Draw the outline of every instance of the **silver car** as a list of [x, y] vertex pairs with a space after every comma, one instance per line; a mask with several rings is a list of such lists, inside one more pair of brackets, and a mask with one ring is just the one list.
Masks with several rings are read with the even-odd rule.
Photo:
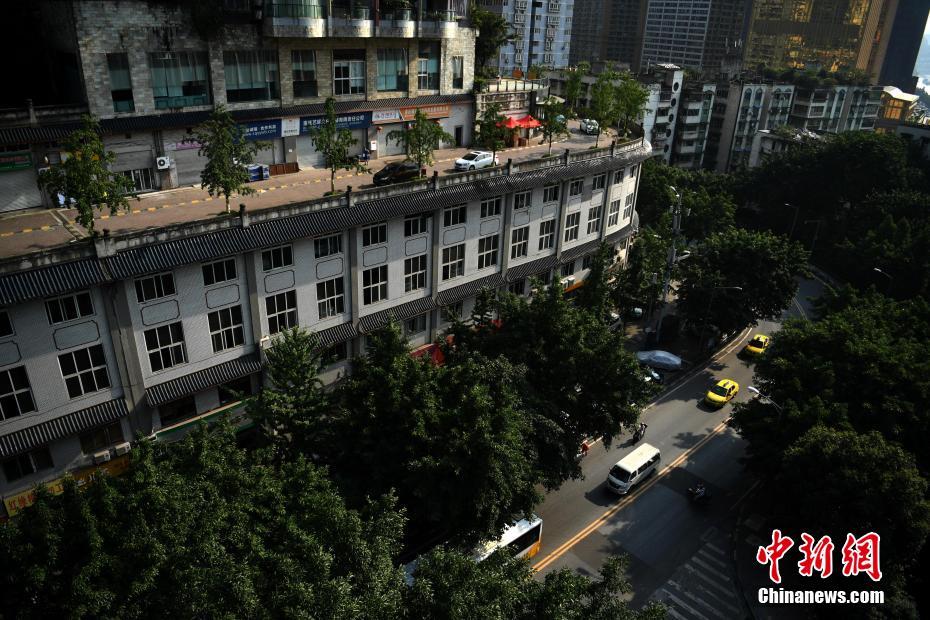
[[596, 120], [590, 119], [581, 119], [579, 128], [581, 132], [590, 135], [594, 135], [600, 132], [599, 124]]
[[472, 151], [455, 161], [455, 169], [460, 171], [481, 169], [482, 168], [498, 165], [498, 158], [492, 152], [482, 151]]

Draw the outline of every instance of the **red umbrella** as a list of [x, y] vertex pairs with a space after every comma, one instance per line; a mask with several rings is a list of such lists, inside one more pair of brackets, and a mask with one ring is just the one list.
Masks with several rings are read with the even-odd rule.
[[513, 117], [507, 117], [506, 120], [499, 122], [498, 125], [504, 127], [508, 129], [514, 129], [522, 127], [519, 121]]
[[541, 126], [541, 123], [529, 114], [519, 120], [520, 126], [524, 128], [536, 128]]

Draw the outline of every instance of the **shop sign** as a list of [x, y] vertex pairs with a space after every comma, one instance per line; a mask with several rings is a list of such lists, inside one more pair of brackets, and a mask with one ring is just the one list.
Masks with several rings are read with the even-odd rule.
[[28, 169], [32, 167], [32, 159], [30, 151], [21, 151], [15, 152], [0, 153], [0, 171], [13, 171], [17, 170]]
[[[336, 115], [336, 124], [337, 128], [354, 129], [368, 128], [371, 124], [372, 118], [372, 112], [360, 112]], [[326, 120], [326, 116], [313, 116], [311, 117], [301, 117], [300, 122], [300, 135], [308, 135], [311, 130], [320, 128]]]
[[281, 137], [282, 133], [282, 123], [281, 119], [272, 119], [259, 121], [242, 124], [245, 140], [263, 140]]
[[433, 105], [417, 107], [401, 108], [400, 111], [403, 120], [408, 121], [414, 120], [417, 109], [421, 110], [428, 118], [444, 118], [450, 115], [451, 108], [450, 104]]
[[202, 146], [199, 142], [195, 141], [189, 142], [178, 142], [174, 143], [173, 148], [174, 151], [189, 150], [198, 149]]
[[[115, 458], [103, 464], [74, 471], [70, 474], [79, 488], [91, 483], [96, 477], [102, 474], [115, 476], [124, 473], [129, 467], [129, 455], [124, 455]], [[4, 503], [7, 515], [11, 517], [20, 511], [33, 504], [36, 498], [34, 490], [30, 489], [4, 498]], [[56, 479], [45, 484], [47, 490], [54, 495], [63, 493], [66, 476]]]
[[296, 118], [288, 118], [282, 119], [282, 137], [297, 136], [300, 132], [300, 119], [295, 117]]
[[377, 110], [372, 113], [372, 122], [376, 123], [397, 122], [401, 121], [401, 113], [397, 110]]

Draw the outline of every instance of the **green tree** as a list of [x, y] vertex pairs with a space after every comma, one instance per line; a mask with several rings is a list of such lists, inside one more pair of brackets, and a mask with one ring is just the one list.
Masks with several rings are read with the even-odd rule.
[[615, 101], [615, 113], [616, 121], [622, 129], [624, 137], [628, 137], [633, 126], [641, 116], [648, 100], [649, 93], [631, 74], [623, 74], [615, 87], [614, 97]]
[[521, 371], [501, 359], [489, 360], [475, 356], [457, 358], [440, 367], [411, 357], [398, 326], [394, 324], [369, 336], [369, 355], [355, 361], [352, 374], [338, 392], [341, 407], [334, 422], [334, 436], [350, 440], [335, 446], [334, 471], [348, 494], [357, 495], [396, 489], [402, 504], [406, 506], [414, 531], [439, 532], [465, 547], [496, 536], [504, 526], [531, 510], [539, 500], [533, 454], [525, 448], [531, 428], [514, 386], [522, 380]]
[[[557, 281], [545, 290], [535, 282], [533, 302], [505, 293], [494, 299], [485, 292], [481, 295], [475, 330], [460, 328], [455, 332], [455, 349], [449, 356], [468, 354], [476, 350], [489, 359], [504, 357], [512, 363], [526, 368], [526, 380], [520, 385], [524, 406], [530, 414], [533, 431], [530, 438], [535, 448], [543, 482], [550, 488], [581, 474], [576, 455], [584, 438], [605, 437], [607, 443], [620, 433], [622, 427], [633, 425], [637, 421], [641, 405], [647, 400], [648, 392], [635, 357], [624, 349], [623, 335], [609, 331], [602, 318], [582, 308], [573, 306], [564, 298], [562, 286]], [[490, 317], [497, 315], [501, 326], [490, 323]]]
[[597, 76], [597, 80], [591, 89], [590, 116], [599, 123], [600, 130], [596, 137], [595, 147], [598, 145], [600, 133], [607, 131], [611, 127], [616, 125], [619, 119], [618, 95], [616, 82], [620, 80], [620, 75], [608, 66]]
[[[768, 233], [732, 228], [725, 231], [713, 234], [697, 247], [693, 255], [679, 265], [682, 282], [678, 289], [678, 313], [693, 325], [714, 325], [723, 333], [731, 333], [765, 318], [776, 318], [787, 307], [797, 290], [796, 276], [807, 273], [807, 254], [799, 244], [789, 241], [784, 237]], [[724, 289], [720, 287], [741, 287], [742, 290]]]
[[579, 292], [577, 299], [578, 306], [587, 310], [595, 316], [609, 322], [609, 317], [613, 304], [611, 287], [608, 283], [608, 278], [612, 275], [614, 254], [613, 247], [606, 243], [602, 243], [592, 258], [590, 269]]
[[590, 64], [586, 62], [580, 62], [576, 67], [570, 68], [563, 72], [563, 77], [565, 80], [565, 98], [569, 113], [572, 118], [577, 118], [579, 111], [578, 104], [583, 86], [583, 79], [590, 71]]
[[[624, 313], [637, 306], [648, 312], [658, 307], [663, 280], [666, 269], [669, 240], [658, 234], [657, 230], [647, 226], [641, 229], [630, 249], [628, 254], [626, 267], [618, 272], [611, 293], [615, 304]], [[672, 277], [677, 278], [677, 264], [673, 269]]]
[[448, 618], [452, 620], [479, 618], [490, 620], [581, 620], [592, 618], [616, 620], [660, 620], [666, 616], [661, 606], [651, 605], [640, 611], [631, 611], [622, 597], [631, 590], [624, 577], [626, 561], [619, 557], [609, 558], [595, 580], [565, 569], [548, 574], [542, 582], [535, 580], [527, 563], [509, 560], [506, 554], [500, 552], [479, 564], [458, 553], [437, 549], [422, 557], [418, 565], [413, 586], [407, 591], [406, 608], [410, 618]]
[[194, 135], [184, 141], [199, 144], [198, 155], [207, 159], [206, 165], [201, 173], [201, 189], [206, 189], [211, 197], [224, 196], [226, 212], [230, 213], [230, 197], [235, 193], [241, 196], [256, 194], [255, 188], [248, 186], [249, 178], [247, 166], [253, 163], [256, 153], [260, 150], [269, 148], [269, 144], [249, 141], [245, 139], [242, 127], [234, 121], [229, 111], [222, 105], [218, 105], [211, 114], [210, 118], [195, 129]]
[[502, 125], [506, 119], [501, 113], [501, 104], [497, 103], [493, 103], [486, 106], [478, 122], [478, 134], [477, 141], [479, 145], [486, 149], [491, 150], [495, 158], [498, 151], [504, 148], [506, 139], [511, 131]]
[[270, 385], [263, 388], [260, 393], [247, 401], [247, 412], [259, 427], [265, 443], [274, 447], [276, 458], [291, 458], [299, 454], [309, 455], [320, 452], [320, 445], [326, 441], [324, 419], [330, 410], [331, 404], [318, 375], [322, 367], [322, 354], [320, 344], [314, 333], [301, 329], [291, 329], [282, 333], [265, 353], [267, 359], [266, 370]]
[[61, 148], [69, 155], [62, 162], [39, 174], [38, 187], [48, 193], [53, 205], [58, 205], [60, 195], [78, 211], [77, 222], [89, 231], [94, 231], [94, 209], [107, 210], [112, 216], [120, 209], [128, 209], [128, 196], [135, 188], [130, 177], [125, 174], [113, 172], [108, 168], [115, 160], [115, 153], [106, 150], [100, 135], [99, 122], [93, 117], [83, 116], [82, 127], [68, 135]]
[[469, 14], [471, 23], [478, 33], [475, 42], [475, 68], [476, 74], [483, 71], [492, 58], [496, 58], [502, 45], [508, 41], [511, 35], [510, 25], [502, 15], [487, 10], [476, 3], [472, 3], [469, 9]]
[[331, 173], [331, 188], [330, 193], [335, 193], [335, 178], [337, 170], [345, 170], [363, 173], [370, 171], [355, 158], [348, 154], [349, 148], [359, 142], [352, 136], [352, 132], [348, 129], [338, 127], [335, 112], [335, 100], [331, 97], [326, 100], [325, 107], [325, 119], [320, 126], [311, 130], [309, 136], [317, 151], [323, 155], [327, 166]]
[[404, 130], [394, 130], [388, 133], [387, 138], [404, 147], [407, 154], [417, 163], [420, 170], [434, 163], [433, 153], [443, 141], [450, 142], [454, 140], [453, 136], [444, 131], [438, 122], [430, 119], [418, 108], [415, 114], [415, 120]]
[[548, 155], [551, 155], [553, 141], [562, 138], [568, 138], [570, 135], [567, 125], [566, 118], [566, 109], [560, 104], [550, 97], [543, 104], [543, 113], [540, 120], [541, 124], [541, 131], [543, 135], [543, 141], [548, 143]]
[[309, 609], [322, 618], [398, 618], [402, 616], [403, 575], [395, 560], [404, 521], [390, 497], [370, 504], [360, 513], [347, 509], [322, 470], [300, 459], [277, 468], [252, 462], [247, 453], [235, 446], [232, 430], [227, 426], [209, 433], [204, 426], [181, 443], [163, 447], [144, 440], [133, 452], [131, 471], [118, 478], [101, 478], [83, 492], [71, 483], [59, 497], [40, 492], [37, 503], [0, 528], [0, 549], [5, 560], [0, 567], [0, 580], [4, 585], [4, 608], [23, 618], [233, 617], [274, 618], [304, 615]]

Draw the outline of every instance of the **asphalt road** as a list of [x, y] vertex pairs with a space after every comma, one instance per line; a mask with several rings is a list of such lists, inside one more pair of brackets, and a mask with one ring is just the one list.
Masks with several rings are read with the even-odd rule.
[[[731, 378], [740, 384], [737, 403], [753, 396], [746, 388], [752, 384], [753, 364], [736, 356], [754, 332], [772, 333], [779, 328], [779, 322], [765, 322], [745, 332], [718, 353], [705, 367], [692, 369], [645, 410], [642, 418], [648, 425], [645, 441], [661, 449], [660, 471], [623, 499], [607, 491], [604, 483], [608, 469], [633, 449], [627, 435], [608, 449], [599, 444], [593, 447], [583, 463], [584, 479], [572, 481], [547, 496], [536, 512], [544, 519], [543, 546], [533, 562], [540, 576], [564, 566], [593, 577], [608, 556], [624, 554], [630, 558], [629, 576], [633, 589], [631, 604], [637, 608], [655, 599], [668, 605], [670, 618], [746, 618], [748, 613], [736, 583], [731, 535], [740, 503], [756, 483], [740, 462], [746, 443], [727, 424], [733, 405], [715, 411], [700, 404], [706, 389], [719, 378]], [[782, 317], [811, 314], [811, 298], [821, 294], [824, 286], [816, 280], [800, 280], [799, 294]], [[703, 479], [711, 496], [709, 502], [695, 506], [690, 501], [686, 490]]]

